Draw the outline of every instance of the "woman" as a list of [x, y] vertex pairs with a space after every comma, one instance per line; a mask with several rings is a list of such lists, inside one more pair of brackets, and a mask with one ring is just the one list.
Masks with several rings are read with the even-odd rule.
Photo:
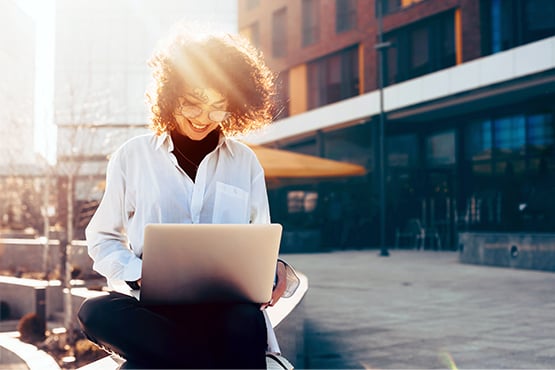
[[83, 330], [91, 340], [127, 359], [127, 368], [265, 368], [265, 351], [278, 351], [272, 331], [261, 309], [273, 304], [296, 288], [295, 272], [282, 261], [277, 262], [277, 282], [270, 302], [261, 307], [251, 304], [227, 304], [150, 307], [144, 308], [136, 298], [141, 282], [143, 231], [147, 223], [270, 223], [270, 217], [263, 170], [254, 153], [246, 146], [229, 137], [266, 125], [271, 119], [271, 102], [273, 91], [273, 76], [256, 50], [242, 38], [235, 36], [194, 36], [181, 30], [150, 60], [155, 84], [151, 93], [147, 95], [150, 106], [153, 133], [130, 139], [112, 155], [108, 164], [105, 194], [86, 231], [89, 253], [94, 261], [94, 269], [106, 277], [111, 287], [118, 292], [85, 301], [78, 314]]

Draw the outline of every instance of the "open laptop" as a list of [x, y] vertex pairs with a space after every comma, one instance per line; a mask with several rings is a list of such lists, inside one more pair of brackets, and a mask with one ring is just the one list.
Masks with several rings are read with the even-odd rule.
[[282, 231], [281, 224], [150, 224], [145, 227], [144, 237], [142, 275], [140, 297], [142, 303], [148, 305], [223, 302], [247, 302], [262, 303], [270, 301]]

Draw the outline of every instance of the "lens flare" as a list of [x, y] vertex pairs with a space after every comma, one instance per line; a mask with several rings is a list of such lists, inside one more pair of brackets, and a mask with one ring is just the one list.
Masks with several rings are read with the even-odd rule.
[[454, 360], [451, 354], [447, 352], [443, 352], [439, 355], [441, 355], [441, 359], [448, 369], [454, 370], [458, 370], [458, 369]]

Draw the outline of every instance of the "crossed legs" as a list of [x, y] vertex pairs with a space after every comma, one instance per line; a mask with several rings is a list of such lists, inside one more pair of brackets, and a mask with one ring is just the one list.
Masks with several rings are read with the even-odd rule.
[[88, 299], [83, 303], [77, 315], [83, 330], [88, 338], [102, 347], [123, 357], [137, 368], [265, 368], [266, 332], [265, 320], [258, 306], [253, 304], [223, 304], [144, 307], [135, 298], [120, 293], [112, 292], [108, 295]]

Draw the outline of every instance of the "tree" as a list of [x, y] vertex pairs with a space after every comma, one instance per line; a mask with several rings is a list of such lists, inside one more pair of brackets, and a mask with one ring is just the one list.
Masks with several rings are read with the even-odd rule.
[[87, 89], [88, 83], [76, 83], [67, 85], [64, 103], [58, 105], [55, 113], [58, 130], [58, 147], [57, 164], [51, 168], [58, 181], [58, 193], [64, 195], [58, 197], [59, 210], [64, 208], [65, 212], [59, 212], [59, 220], [65, 231], [61, 240], [60, 263], [63, 267], [63, 283], [69, 294], [64, 295], [64, 322], [70, 343], [74, 342], [73, 311], [71, 296], [71, 281], [72, 277], [71, 254], [72, 243], [76, 236], [83, 238], [83, 230], [89, 220], [83, 219], [83, 210], [87, 212], [86, 217], [90, 218], [103, 191], [103, 183], [108, 155], [126, 138], [136, 134], [138, 130], [143, 131], [145, 125], [111, 123], [108, 118], [113, 114], [108, 107], [110, 101], [108, 91]]

